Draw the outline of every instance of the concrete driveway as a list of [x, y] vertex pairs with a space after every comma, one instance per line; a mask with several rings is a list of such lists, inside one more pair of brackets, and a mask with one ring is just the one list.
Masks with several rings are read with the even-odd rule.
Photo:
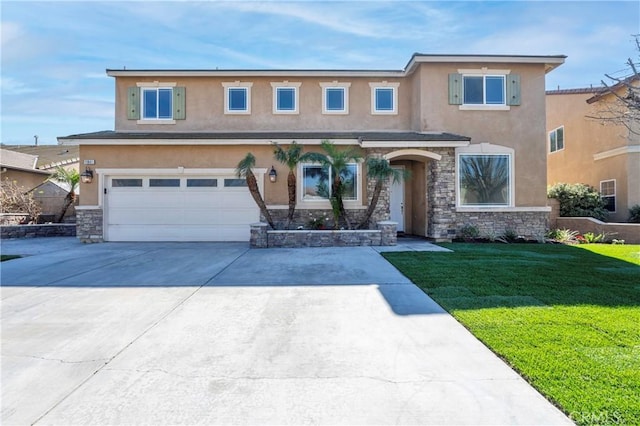
[[2, 263], [2, 424], [502, 424], [571, 424], [569, 420], [371, 248], [281, 249], [250, 250], [242, 243], [111, 243], [84, 245], [71, 238], [2, 241], [2, 254], [29, 254], [23, 258]]

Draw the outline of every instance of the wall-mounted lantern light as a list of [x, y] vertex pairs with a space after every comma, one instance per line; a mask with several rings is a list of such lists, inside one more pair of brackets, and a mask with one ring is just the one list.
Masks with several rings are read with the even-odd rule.
[[272, 165], [270, 172], [269, 171], [269, 176], [270, 182], [276, 182], [277, 178], [277, 173], [274, 167]]
[[93, 178], [93, 171], [87, 167], [84, 172], [80, 174], [81, 181], [82, 183], [86, 183], [88, 184], [92, 182]]

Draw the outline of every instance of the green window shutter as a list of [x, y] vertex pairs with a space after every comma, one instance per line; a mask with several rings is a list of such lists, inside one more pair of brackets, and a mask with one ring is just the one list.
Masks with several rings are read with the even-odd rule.
[[132, 120], [136, 120], [140, 119], [140, 91], [139, 87], [129, 87], [127, 93], [127, 119]]
[[184, 120], [186, 117], [186, 91], [185, 87], [173, 87], [173, 118], [176, 120]]
[[521, 103], [520, 74], [510, 74], [506, 76], [507, 81], [506, 88], [506, 93], [507, 97], [506, 101], [507, 105], [520, 105]]
[[463, 95], [462, 74], [453, 73], [449, 75], [449, 105], [462, 105], [463, 101]]

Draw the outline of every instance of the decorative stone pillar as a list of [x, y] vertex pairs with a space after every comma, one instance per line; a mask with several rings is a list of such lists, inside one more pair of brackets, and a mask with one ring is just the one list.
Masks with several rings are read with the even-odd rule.
[[391, 221], [381, 221], [377, 223], [377, 229], [381, 231], [381, 237], [380, 246], [393, 246], [397, 245], [397, 222]]
[[449, 241], [455, 236], [456, 230], [456, 200], [455, 177], [455, 152], [454, 148], [446, 148], [436, 151], [443, 157], [438, 161], [430, 161], [427, 166], [429, 175], [427, 192], [428, 202], [428, 237], [432, 238], [436, 241]]
[[81, 206], [76, 206], [76, 235], [79, 240], [84, 243], [103, 242], [104, 238], [103, 233], [103, 212], [102, 208], [84, 208]]
[[269, 225], [267, 223], [259, 222], [250, 225], [250, 248], [268, 248], [268, 238], [267, 229]]

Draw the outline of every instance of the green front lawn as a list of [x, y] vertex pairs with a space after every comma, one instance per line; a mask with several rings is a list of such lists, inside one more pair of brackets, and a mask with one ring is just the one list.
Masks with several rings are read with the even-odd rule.
[[640, 245], [585, 245], [573, 246], [541, 244], [443, 244], [455, 253], [430, 252], [386, 253], [385, 257], [464, 325], [478, 338], [507, 362], [535, 387], [569, 415], [577, 424], [638, 424], [640, 420]]

